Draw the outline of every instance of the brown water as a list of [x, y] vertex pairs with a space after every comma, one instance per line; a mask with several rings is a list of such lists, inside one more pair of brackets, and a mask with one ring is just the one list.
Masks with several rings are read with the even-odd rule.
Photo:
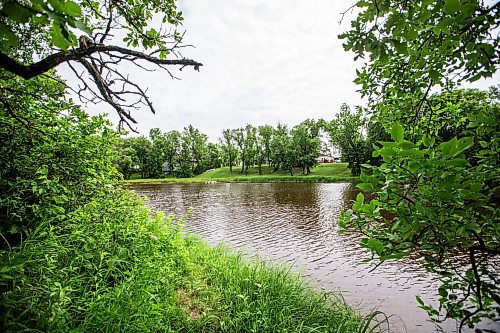
[[[368, 255], [358, 244], [359, 236], [355, 234], [337, 234], [338, 226], [336, 220], [341, 209], [349, 207], [357, 192], [354, 185], [349, 183], [318, 184], [296, 183], [261, 183], [169, 184], [135, 183], [131, 188], [148, 197], [153, 208], [182, 216], [187, 210], [192, 209], [186, 224], [187, 229], [205, 239], [212, 244], [223, 242], [231, 248], [242, 251], [250, 256], [258, 256], [272, 261], [288, 263], [312, 280], [317, 287], [326, 290], [340, 291], [348, 303], [360, 309], [364, 314], [377, 309], [391, 316], [390, 332], [436, 332], [435, 326], [427, 321], [427, 314], [417, 307], [415, 295], [419, 295], [425, 300], [433, 302], [433, 296], [437, 288], [437, 278], [424, 271], [418, 258], [385, 263], [370, 273], [373, 264], [362, 264]], [[446, 333], [455, 331], [456, 323], [449, 321], [442, 327]]]

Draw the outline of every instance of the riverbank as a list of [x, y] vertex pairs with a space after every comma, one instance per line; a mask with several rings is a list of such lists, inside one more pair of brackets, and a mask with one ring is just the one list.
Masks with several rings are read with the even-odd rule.
[[160, 212], [154, 214], [134, 193], [117, 189], [96, 197], [90, 202], [60, 220], [57, 225], [33, 234], [21, 244], [1, 253], [0, 283], [4, 289], [1, 305], [4, 315], [0, 328], [1, 332], [78, 332], [331, 332], [367, 332], [368, 322], [338, 296], [330, 293], [316, 292], [299, 276], [286, 267], [279, 267], [259, 261], [251, 261], [222, 247], [210, 247], [198, 238], [183, 232], [182, 223], [172, 216], [166, 217]]
[[241, 254], [235, 254], [220, 246], [213, 248], [194, 238], [187, 252], [192, 263], [189, 283], [185, 283], [185, 289], [176, 292], [178, 304], [191, 320], [188, 324], [189, 330], [207, 332], [368, 332], [369, 317], [362, 317], [344, 302], [340, 295], [315, 292], [303, 279], [300, 275], [291, 272], [290, 268], [275, 266], [257, 260], [251, 261], [242, 258]]
[[259, 175], [259, 171], [257, 167], [253, 167], [242, 173], [240, 167], [234, 167], [232, 172], [226, 167], [209, 170], [195, 177], [189, 178], [176, 178], [172, 176], [167, 176], [163, 178], [132, 179], [123, 181], [126, 183], [143, 182], [162, 182], [183, 183], [206, 182], [298, 182], [321, 183], [339, 182], [350, 181], [355, 181], [359, 177], [353, 177], [350, 171], [347, 167], [347, 163], [323, 163], [312, 169], [310, 174], [306, 175], [301, 174], [301, 169], [295, 169], [293, 177], [290, 173], [280, 170], [273, 172], [271, 168], [267, 166], [262, 167], [262, 175]]

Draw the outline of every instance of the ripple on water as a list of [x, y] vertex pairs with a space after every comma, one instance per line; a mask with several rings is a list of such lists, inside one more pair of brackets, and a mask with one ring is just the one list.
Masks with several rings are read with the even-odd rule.
[[[136, 183], [131, 188], [148, 197], [152, 208], [181, 216], [192, 206], [192, 210], [186, 223], [186, 228], [214, 245], [222, 241], [234, 249], [240, 250], [252, 257], [257, 256], [269, 260], [291, 264], [320, 288], [326, 290], [340, 291], [349, 303], [367, 312], [378, 309], [391, 316], [391, 331], [398, 332], [404, 331], [413, 332], [434, 332], [433, 325], [427, 321], [426, 313], [418, 308], [415, 295], [420, 295], [428, 302], [435, 303], [434, 295], [437, 289], [437, 279], [422, 268], [422, 260], [418, 258], [385, 263], [372, 272], [373, 264], [360, 264], [367, 256], [364, 250], [358, 246], [359, 236], [353, 233], [337, 234], [338, 225], [336, 220], [341, 210], [348, 207], [357, 194], [354, 185], [347, 183], [322, 184], [284, 183], [250, 184], [232, 183], [201, 184], [158, 184]], [[446, 332], [455, 331], [455, 323], [449, 322], [443, 327]]]

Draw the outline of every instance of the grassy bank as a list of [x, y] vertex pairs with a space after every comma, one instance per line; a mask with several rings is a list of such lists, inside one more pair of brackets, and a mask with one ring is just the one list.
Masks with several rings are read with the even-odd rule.
[[209, 247], [197, 238], [184, 234], [180, 225], [173, 217], [166, 218], [160, 213], [154, 215], [133, 192], [115, 190], [110, 194], [104, 194], [67, 216], [55, 226], [47, 225], [33, 233], [22, 243], [1, 253], [0, 285], [2, 293], [0, 308], [4, 318], [0, 322], [0, 331], [7, 332], [250, 332], [366, 332], [366, 321], [341, 300], [331, 294], [317, 293], [298, 276], [285, 267], [277, 267], [257, 261], [249, 261], [220, 247]]
[[323, 183], [345, 181], [352, 181], [357, 179], [357, 177], [353, 177], [347, 167], [347, 163], [327, 163], [321, 164], [312, 169], [310, 174], [304, 176], [301, 169], [295, 169], [292, 177], [290, 173], [280, 170], [273, 172], [271, 168], [267, 166], [263, 166], [262, 171], [263, 175], [259, 175], [259, 171], [257, 167], [253, 167], [241, 174], [241, 167], [234, 167], [232, 172], [226, 167], [206, 171], [202, 174], [192, 178], [176, 178], [169, 176], [164, 178], [146, 179], [133, 179], [125, 181], [127, 182], [178, 182], [182, 183], [215, 181], [220, 182], [302, 182]]

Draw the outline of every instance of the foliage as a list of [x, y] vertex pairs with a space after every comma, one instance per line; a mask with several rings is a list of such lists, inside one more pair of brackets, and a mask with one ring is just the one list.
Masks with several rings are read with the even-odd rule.
[[[248, 325], [258, 328], [279, 327], [287, 331], [299, 331], [306, 327], [316, 330], [327, 328], [342, 332], [353, 332], [365, 327], [365, 321], [343, 302], [325, 294], [318, 294], [287, 269], [246, 262], [222, 249], [212, 249], [199, 241], [183, 234], [181, 222], [158, 212], [153, 214], [136, 194], [116, 186], [118, 176], [112, 164], [122, 157], [113, 153], [117, 146], [132, 152], [141, 147], [153, 147], [168, 137], [157, 130], [151, 132], [152, 144], [147, 138], [133, 138], [117, 141], [117, 135], [102, 117], [89, 117], [71, 102], [64, 99], [63, 88], [58, 82], [47, 78], [36, 78], [29, 81], [15, 79], [3, 83], [11, 90], [23, 89], [31, 99], [15, 99], [19, 95], [1, 96], [10, 102], [0, 107], [0, 131], [2, 159], [0, 163], [0, 212], [2, 220], [0, 250], [0, 331], [5, 332], [138, 332], [247, 331]], [[26, 116], [18, 119], [12, 117], [10, 105]], [[186, 143], [181, 149], [190, 149]], [[286, 304], [288, 311], [282, 312]]]
[[[361, 9], [350, 30], [339, 37], [346, 39], [345, 48], [354, 51], [357, 57], [371, 57], [356, 79], [364, 96], [368, 96], [374, 119], [391, 129], [392, 142], [382, 142], [373, 155], [383, 159], [382, 165], [361, 176], [364, 183], [359, 185], [363, 189], [371, 192], [372, 200], [366, 204], [361, 194], [351, 210], [344, 215], [344, 222], [359, 228], [368, 237], [362, 242], [380, 259], [399, 258], [417, 252], [425, 256], [427, 270], [441, 274], [440, 299], [439, 310], [420, 304], [437, 323], [446, 318], [460, 319], [460, 330], [465, 325], [474, 326], [483, 318], [494, 318], [499, 316], [498, 274], [488, 261], [498, 255], [498, 136], [498, 102], [479, 91], [454, 89], [457, 83], [491, 76], [495, 72], [499, 54], [498, 37], [491, 37], [498, 26], [499, 2], [490, 6], [474, 0], [433, 0], [421, 2], [359, 1], [355, 5]], [[441, 89], [438, 94], [430, 94], [436, 87]], [[444, 310], [445, 318], [439, 317]]]
[[[462, 324], [476, 325], [482, 317], [496, 318], [500, 310], [497, 286], [500, 280], [497, 272], [490, 271], [487, 257], [500, 254], [498, 239], [499, 230], [498, 216], [500, 209], [497, 204], [498, 178], [498, 157], [499, 143], [497, 138], [482, 147], [476, 156], [481, 162], [474, 166], [470, 162], [469, 150], [475, 144], [472, 137], [456, 138], [437, 144], [427, 137], [416, 143], [404, 140], [404, 133], [401, 125], [395, 124], [390, 132], [394, 142], [383, 142], [381, 147], [374, 152], [382, 157], [384, 162], [379, 168], [373, 167], [370, 174], [362, 174], [359, 188], [370, 191], [376, 198], [364, 204], [364, 196], [359, 194], [353, 208], [344, 214], [344, 228], [346, 221], [353, 224], [367, 236], [361, 244], [373, 251], [381, 261], [411, 255], [416, 251], [425, 257], [427, 270], [442, 275], [442, 284], [439, 290], [440, 298], [440, 310], [446, 310], [447, 316], [454, 318], [462, 318]], [[499, 131], [498, 125], [488, 128], [476, 123], [470, 125], [471, 129], [482, 131]], [[468, 266], [464, 267], [461, 260], [453, 259], [457, 252], [468, 256]], [[426, 305], [425, 309], [439, 322], [439, 312]]]
[[224, 164], [229, 166], [230, 170], [230, 172], [232, 172], [232, 168], [236, 160], [238, 152], [237, 147], [236, 149], [232, 131], [228, 129], [224, 129], [226, 130], [223, 130], [223, 136], [220, 140], [220, 144], [222, 149]]
[[192, 174], [196, 175], [201, 173], [207, 169], [206, 165], [208, 153], [207, 150], [206, 142], [208, 138], [205, 134], [203, 134], [197, 129], [190, 125], [188, 127], [184, 128], [183, 139], [189, 147], [189, 154], [191, 158], [190, 162]]
[[371, 152], [369, 144], [366, 139], [365, 134], [365, 129], [367, 121], [363, 113], [363, 109], [358, 106], [353, 113], [347, 104], [343, 104], [339, 113], [337, 113], [336, 118], [326, 125], [326, 129], [330, 137], [331, 143], [340, 149], [342, 160], [348, 163], [353, 176], [358, 176], [361, 172], [361, 165], [369, 161]]
[[421, 112], [431, 88], [436, 85], [446, 88], [452, 81], [461, 80], [473, 81], [486, 77], [491, 77], [496, 70], [500, 55], [499, 38], [493, 31], [498, 25], [498, 18], [500, 6], [498, 2], [489, 7], [484, 1], [470, 0], [432, 0], [407, 3], [385, 0], [373, 2], [363, 0], [354, 4], [360, 11], [350, 30], [338, 37], [345, 39], [344, 48], [355, 53], [355, 58], [370, 58], [355, 80], [361, 87], [362, 95], [368, 96], [370, 105], [377, 108], [379, 120], [387, 124], [393, 121], [400, 121], [404, 126], [419, 118]]
[[[63, 98], [63, 87], [56, 81], [45, 78], [38, 78], [28, 81], [17, 78], [3, 81], [4, 89], [14, 93], [0, 97], [4, 103], [0, 105], [0, 142], [0, 150], [2, 157], [0, 161], [0, 217], [2, 221], [0, 232], [15, 244], [19, 241], [18, 237], [26, 236], [42, 221], [56, 224], [77, 206], [85, 203], [102, 190], [110, 187], [114, 180], [118, 179], [118, 175], [113, 167], [114, 133], [102, 117], [89, 117], [78, 107]], [[11, 115], [14, 110], [22, 110], [22, 118]], [[39, 98], [41, 89], [47, 91], [49, 97]], [[24, 91], [24, 97], [20, 98], [15, 92], [20, 90]]]
[[[172, 0], [163, 1], [159, 0], [118, 1], [54, 0], [48, 1], [34, 0], [8, 0], [0, 2], [0, 68], [8, 73], [27, 79], [50, 74], [52, 70], [62, 63], [68, 63], [69, 67], [81, 84], [73, 90], [79, 97], [82, 102], [93, 102], [104, 101], [115, 109], [120, 119], [120, 125], [124, 123], [131, 127], [131, 123], [137, 123], [129, 111], [142, 105], [155, 112], [153, 105], [146, 94], [146, 90], [130, 80], [129, 76], [119, 66], [124, 63], [144, 69], [139, 60], [164, 69], [173, 77], [167, 66], [192, 66], [197, 70], [202, 64], [184, 58], [176, 51], [181, 46], [182, 34], [176, 29], [183, 21], [182, 13], [178, 10], [176, 1]], [[121, 45], [109, 45], [117, 40], [117, 35], [121, 35]]]
[[129, 179], [133, 172], [136, 166], [138, 166], [137, 153], [131, 145], [131, 138], [126, 138], [119, 141], [115, 147], [115, 157], [113, 163], [117, 170], [123, 175], [124, 179]]
[[[246, 331], [261, 332], [352, 332], [379, 331], [370, 329], [374, 324], [369, 325], [350, 309], [346, 307], [342, 299], [335, 294], [317, 293], [298, 276], [285, 267], [276, 267], [262, 262], [245, 260], [241, 254], [237, 255], [232, 254], [222, 247], [210, 249], [199, 245], [192, 248], [194, 263], [201, 268], [199, 280], [189, 289], [195, 290], [194, 295], [199, 299], [200, 303], [212, 309], [213, 316], [206, 318], [209, 329], [205, 328], [199, 331], [210, 332], [242, 332]], [[212, 287], [208, 289], [203, 288], [204, 284], [208, 284]]]
[[221, 153], [220, 149], [218, 145], [213, 143], [208, 143], [207, 146], [207, 168], [209, 169], [213, 169], [218, 168], [221, 166], [222, 162]]
[[174, 228], [172, 218], [166, 219], [160, 213], [154, 218], [149, 217], [151, 213], [133, 193], [114, 189], [112, 193], [98, 195], [84, 205], [67, 214], [58, 225], [49, 224], [41, 225], [20, 245], [10, 249], [3, 248], [0, 254], [2, 274], [0, 278], [2, 319], [2, 332], [15, 332], [21, 330], [32, 332], [38, 331], [67, 332], [71, 330], [82, 331], [133, 331], [168, 330], [170, 317], [176, 314], [182, 324], [182, 316], [175, 302], [175, 288], [183, 282], [187, 269], [185, 256], [178, 228]]
[[161, 175], [163, 163], [166, 161], [166, 153], [168, 149], [167, 145], [167, 141], [158, 128], [154, 128], [150, 130], [149, 140], [151, 143], [147, 152], [147, 164], [145, 168], [149, 177], [158, 177]]
[[258, 331], [272, 327], [299, 333], [306, 328], [322, 331], [333, 329], [338, 332], [356, 332], [365, 325], [361, 317], [341, 300], [330, 294], [317, 293], [300, 278], [285, 267], [275, 267], [257, 262], [249, 262], [221, 247], [211, 248], [197, 239], [183, 235], [179, 224], [171, 217], [165, 218], [161, 213], [152, 219], [151, 213], [133, 193], [119, 190], [112, 195], [100, 196], [76, 210], [60, 226], [40, 230], [20, 246], [0, 253], [2, 273], [0, 280], [2, 290], [1, 307], [3, 315], [1, 332], [36, 332], [43, 331], [58, 332], [79, 331], [146, 332], [223, 332], [246, 331], [252, 326]]
[[271, 161], [271, 139], [273, 135], [274, 129], [272, 126], [268, 125], [258, 126], [259, 135], [261, 139], [261, 143], [263, 152], [262, 153], [265, 158], [265, 163], [270, 165]]
[[[311, 171], [310, 169], [318, 164], [317, 159], [319, 155], [320, 146], [319, 129], [316, 125], [316, 122], [307, 119], [305, 122], [293, 128], [291, 135], [292, 135], [292, 144], [295, 149], [291, 149], [297, 152], [296, 153], [297, 164], [301, 166], [303, 174], [308, 175]], [[288, 164], [294, 166], [292, 162]]]

